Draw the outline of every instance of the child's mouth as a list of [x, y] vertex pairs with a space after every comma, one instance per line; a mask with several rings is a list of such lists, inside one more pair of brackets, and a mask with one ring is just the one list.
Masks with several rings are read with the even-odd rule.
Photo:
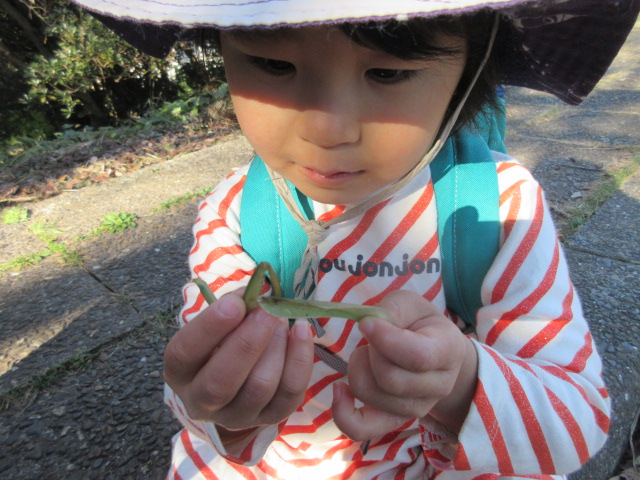
[[305, 167], [301, 167], [302, 173], [313, 183], [319, 186], [332, 187], [337, 187], [345, 184], [352, 180], [356, 177], [363, 173], [363, 171], [348, 172], [344, 171], [337, 171], [323, 172]]

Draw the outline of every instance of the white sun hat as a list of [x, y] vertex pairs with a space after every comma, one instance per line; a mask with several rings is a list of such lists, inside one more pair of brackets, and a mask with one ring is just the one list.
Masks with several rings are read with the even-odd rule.
[[469, 13], [488, 8], [500, 13], [500, 23], [495, 46], [499, 60], [502, 83], [527, 87], [552, 93], [569, 104], [579, 104], [590, 92], [604, 74], [632, 29], [640, 9], [640, 0], [496, 0], [490, 1], [468, 0], [104, 0], [72, 0], [76, 4], [92, 13], [131, 44], [148, 54], [159, 57], [166, 56], [174, 43], [194, 28], [209, 27], [222, 29], [235, 28], [268, 28], [370, 21], [397, 20]]

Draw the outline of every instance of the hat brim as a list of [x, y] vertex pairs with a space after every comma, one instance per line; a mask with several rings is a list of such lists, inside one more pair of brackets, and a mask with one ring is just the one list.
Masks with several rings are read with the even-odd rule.
[[533, 2], [530, 0], [494, 0], [489, 2], [480, 0], [327, 0], [318, 1], [310, 0], [100, 0], [72, 0], [77, 4], [93, 12], [144, 23], [179, 25], [186, 27], [210, 26], [219, 28], [262, 27], [332, 23], [350, 21], [379, 20], [394, 18], [407, 18], [413, 16], [430, 16], [448, 14], [458, 14], [488, 7], [502, 9]]
[[319, 1], [297, 0], [72, 0], [79, 6], [89, 11], [128, 42], [147, 54], [159, 57], [167, 56], [174, 43], [188, 31], [198, 27], [231, 28], [267, 28], [395, 19], [400, 20], [412, 18], [469, 13], [484, 8], [494, 9], [501, 14], [501, 23], [496, 45], [503, 84], [522, 86], [551, 93], [570, 104], [579, 104], [584, 100], [607, 70], [634, 25], [640, 9], [640, 0], [496, 0], [488, 2], [477, 0], [327, 0]]

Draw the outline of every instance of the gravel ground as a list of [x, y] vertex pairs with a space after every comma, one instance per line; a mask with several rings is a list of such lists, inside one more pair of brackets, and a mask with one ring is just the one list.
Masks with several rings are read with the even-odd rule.
[[63, 479], [73, 480], [88, 479], [161, 479], [166, 473], [170, 456], [171, 437], [178, 431], [179, 426], [162, 402], [162, 354], [171, 329], [156, 325], [151, 333], [134, 331], [125, 339], [103, 347], [94, 363], [67, 376], [51, 389], [40, 394], [27, 406], [17, 406], [0, 414], [0, 449], [3, 453], [0, 462], [0, 477], [8, 480]]

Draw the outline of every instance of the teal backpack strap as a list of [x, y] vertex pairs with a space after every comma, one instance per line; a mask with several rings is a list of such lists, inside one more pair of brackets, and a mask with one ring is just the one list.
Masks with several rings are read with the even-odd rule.
[[474, 125], [472, 128], [473, 133], [480, 135], [484, 139], [490, 150], [506, 154], [505, 138], [506, 132], [506, 106], [503, 98], [497, 98], [497, 104], [496, 108], [485, 107], [481, 113], [474, 118]]
[[[249, 168], [242, 193], [240, 214], [241, 240], [244, 249], [256, 262], [267, 261], [272, 265], [280, 280], [284, 295], [289, 298], [295, 297], [293, 289], [295, 271], [300, 267], [300, 262], [307, 243], [307, 235], [290, 213], [274, 187], [263, 161], [256, 155]], [[308, 219], [313, 219], [313, 212], [309, 199], [296, 190], [296, 198], [302, 211]], [[290, 188], [294, 188], [290, 183]]]
[[430, 165], [434, 187], [438, 216], [438, 225], [442, 265], [442, 273], [447, 306], [465, 321], [466, 325], [475, 326], [476, 312], [483, 305], [480, 296], [482, 283], [499, 249], [500, 224], [499, 219], [499, 194], [496, 167], [486, 139], [480, 134], [463, 129], [448, 140], [442, 150]]

